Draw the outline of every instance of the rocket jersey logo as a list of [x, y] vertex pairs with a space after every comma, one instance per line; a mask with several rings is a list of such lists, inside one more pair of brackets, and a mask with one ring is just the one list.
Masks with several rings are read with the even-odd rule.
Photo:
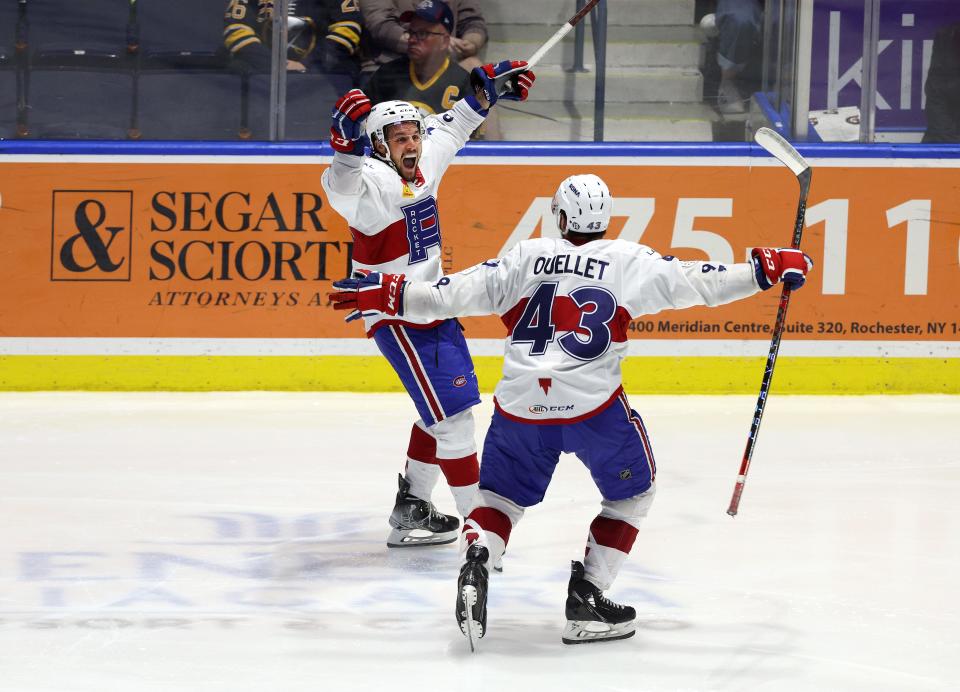
[[409, 259], [408, 264], [415, 264], [426, 260], [428, 256], [428, 248], [441, 245], [441, 236], [438, 211], [435, 198], [430, 196], [402, 208], [406, 225], [406, 231], [409, 247]]

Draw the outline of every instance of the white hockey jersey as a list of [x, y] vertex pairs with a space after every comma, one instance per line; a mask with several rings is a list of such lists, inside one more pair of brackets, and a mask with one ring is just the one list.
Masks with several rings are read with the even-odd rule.
[[[413, 183], [406, 183], [393, 167], [375, 158], [335, 153], [331, 167], [323, 172], [321, 182], [330, 204], [348, 223], [353, 240], [352, 271], [359, 269], [406, 275], [411, 280], [437, 281], [442, 275], [442, 236], [437, 200], [437, 191], [443, 174], [475, 129], [483, 122], [484, 116], [474, 110], [466, 100], [460, 100], [450, 110], [426, 119], [427, 134], [423, 142], [417, 178]], [[387, 322], [384, 316], [364, 317], [368, 335]], [[402, 320], [390, 319], [389, 323], [426, 324], [436, 321], [429, 318], [406, 318]]]
[[604, 409], [621, 391], [621, 361], [627, 354], [627, 329], [631, 319], [669, 309], [701, 305], [714, 306], [746, 297], [759, 291], [751, 263], [727, 265], [707, 262], [684, 262], [663, 256], [648, 247], [623, 240], [596, 240], [577, 246], [563, 239], [544, 238], [522, 241], [500, 259], [488, 261], [444, 278], [434, 284], [419, 282], [408, 284], [404, 296], [404, 317], [437, 318], [498, 313], [507, 328], [503, 376], [495, 390], [495, 405], [505, 416], [531, 423], [569, 422], [586, 419]]

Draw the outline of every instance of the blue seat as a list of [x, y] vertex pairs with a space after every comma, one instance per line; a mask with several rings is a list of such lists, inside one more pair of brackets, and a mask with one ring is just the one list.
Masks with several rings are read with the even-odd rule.
[[[287, 73], [285, 133], [287, 141], [328, 139], [330, 126], [329, 113], [336, 100], [353, 86], [349, 75], [309, 73]], [[267, 139], [269, 134], [269, 75], [258, 75], [251, 78], [250, 121], [254, 139]], [[259, 98], [265, 92], [267, 97]]]
[[155, 66], [212, 67], [223, 67], [226, 63], [226, 51], [223, 44], [223, 21], [227, 4], [225, 0], [138, 0], [137, 7], [140, 51], [145, 67]]
[[[28, 0], [27, 15], [29, 21], [28, 46], [33, 55], [40, 53], [70, 53], [77, 50], [123, 57], [127, 50], [132, 4], [129, 0], [74, 0], [67, 2], [63, 0]], [[7, 0], [7, 4], [16, 4]]]
[[241, 131], [241, 79], [227, 70], [227, 56], [222, 37], [226, 0], [137, 0], [139, 50], [139, 129], [144, 139], [238, 139]]
[[29, 103], [27, 123], [30, 137], [44, 139], [126, 139], [130, 131], [133, 99], [132, 76], [128, 71], [106, 70], [45, 68], [31, 70], [29, 77]]
[[176, 71], [142, 71], [139, 80], [139, 128], [143, 139], [200, 139], [231, 140], [239, 138], [241, 127], [241, 76], [226, 72], [180, 70]]

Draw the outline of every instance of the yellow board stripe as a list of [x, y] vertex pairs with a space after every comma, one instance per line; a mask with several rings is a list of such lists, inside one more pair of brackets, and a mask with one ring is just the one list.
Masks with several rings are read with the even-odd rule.
[[[115, 391], [240, 391], [244, 390], [402, 392], [399, 379], [382, 356], [214, 356], [0, 356], [0, 390], [17, 391], [76, 390]], [[929, 393], [960, 394], [960, 358], [864, 358], [780, 357], [777, 362], [771, 392], [783, 394], [900, 394]], [[757, 394], [762, 380], [765, 358], [749, 357], [632, 357], [623, 362], [624, 388], [631, 394]], [[473, 357], [482, 391], [490, 393], [501, 375], [502, 358], [495, 356]]]

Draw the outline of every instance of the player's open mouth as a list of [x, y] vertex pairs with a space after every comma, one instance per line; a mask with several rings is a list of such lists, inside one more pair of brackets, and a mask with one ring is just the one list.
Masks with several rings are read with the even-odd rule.
[[417, 158], [414, 156], [404, 156], [402, 159], [403, 166], [408, 169], [412, 169], [415, 167]]

